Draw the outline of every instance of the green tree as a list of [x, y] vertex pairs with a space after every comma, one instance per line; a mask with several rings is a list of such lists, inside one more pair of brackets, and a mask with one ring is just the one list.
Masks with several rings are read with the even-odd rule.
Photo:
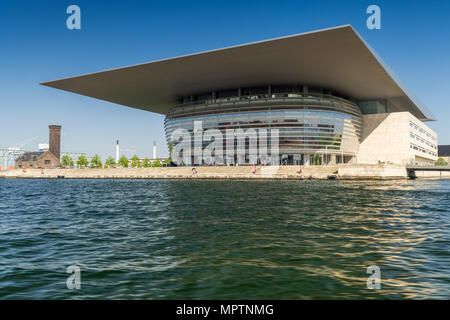
[[316, 155], [313, 157], [313, 161], [314, 165], [321, 165], [322, 163], [322, 157], [320, 155]]
[[136, 155], [134, 155], [131, 159], [131, 167], [135, 168], [137, 167], [141, 167], [141, 163], [139, 157]]
[[102, 163], [99, 155], [97, 154], [95, 154], [92, 158], [90, 164], [91, 168], [100, 168], [102, 167]]
[[169, 151], [169, 163], [172, 158], [172, 154], [174, 150], [174, 145], [171, 141], [168, 145]]
[[119, 166], [126, 168], [127, 168], [129, 164], [129, 160], [123, 155], [122, 156], [119, 160], [118, 162]]
[[151, 166], [151, 164], [149, 158], [147, 158], [147, 157], [143, 159], [142, 163], [142, 167], [147, 168]]
[[74, 165], [74, 161], [72, 159], [69, 155], [63, 155], [61, 159], [61, 166], [64, 167], [72, 167]]
[[114, 158], [110, 157], [108, 157], [105, 162], [104, 166], [105, 168], [109, 168], [114, 167], [116, 163], [115, 162]]
[[161, 165], [161, 160], [158, 158], [154, 160], [152, 164], [152, 167], [160, 167]]
[[89, 165], [89, 162], [85, 156], [81, 155], [82, 156], [79, 156], [76, 162], [79, 167], [85, 167]]
[[435, 163], [436, 166], [447, 166], [447, 162], [443, 159], [445, 158], [439, 157], [437, 161]]
[[164, 165], [168, 165], [170, 162], [171, 161], [170, 158], [166, 158], [162, 163]]

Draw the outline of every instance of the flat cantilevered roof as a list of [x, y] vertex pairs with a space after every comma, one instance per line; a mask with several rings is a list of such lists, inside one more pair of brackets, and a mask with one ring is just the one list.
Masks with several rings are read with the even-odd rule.
[[436, 120], [433, 115], [400, 81], [390, 69], [349, 24], [332, 28], [193, 54], [73, 77], [42, 83], [44, 85], [131, 107], [162, 114], [166, 114], [176, 103], [177, 97], [217, 90], [260, 85], [299, 84], [329, 88], [357, 100], [385, 99], [398, 111], [408, 111], [421, 120]]

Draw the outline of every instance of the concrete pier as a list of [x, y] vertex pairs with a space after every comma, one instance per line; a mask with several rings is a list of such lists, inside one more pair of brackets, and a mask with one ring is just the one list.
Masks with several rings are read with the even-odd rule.
[[[303, 167], [301, 173], [299, 173], [300, 166], [257, 166], [254, 174], [254, 166], [215, 166], [195, 167], [198, 173], [193, 173], [192, 167], [168, 167], [146, 168], [122, 168], [94, 169], [90, 168], [82, 169], [44, 169], [42, 174], [40, 169], [27, 169], [25, 173], [21, 170], [9, 170], [0, 173], [0, 177], [7, 178], [42, 178], [55, 179], [59, 178], [74, 179], [297, 179], [367, 179], [375, 179], [379, 180], [388, 179], [407, 179], [408, 175], [405, 166], [390, 164], [365, 165], [339, 164], [341, 165], [315, 166], [311, 166]], [[432, 171], [428, 172], [418, 172], [417, 178], [439, 178], [450, 177], [450, 172], [446, 172], [438, 173]]]

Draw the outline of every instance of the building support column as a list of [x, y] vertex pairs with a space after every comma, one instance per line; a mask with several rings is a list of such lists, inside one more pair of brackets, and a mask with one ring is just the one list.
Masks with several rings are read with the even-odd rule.
[[304, 158], [304, 164], [305, 166], [309, 166], [310, 164], [310, 155], [308, 154], [303, 154]]
[[332, 154], [330, 158], [330, 164], [332, 165], [336, 165], [336, 155], [334, 154]]

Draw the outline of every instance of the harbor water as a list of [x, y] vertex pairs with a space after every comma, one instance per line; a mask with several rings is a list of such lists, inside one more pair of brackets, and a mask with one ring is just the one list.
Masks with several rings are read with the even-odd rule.
[[[247, 181], [223, 180], [82, 180], [0, 179], [0, 299], [431, 299], [450, 299], [450, 180], [342, 181]], [[379, 267], [380, 288], [368, 289], [368, 266]], [[79, 289], [68, 289], [69, 266], [80, 268]]]

